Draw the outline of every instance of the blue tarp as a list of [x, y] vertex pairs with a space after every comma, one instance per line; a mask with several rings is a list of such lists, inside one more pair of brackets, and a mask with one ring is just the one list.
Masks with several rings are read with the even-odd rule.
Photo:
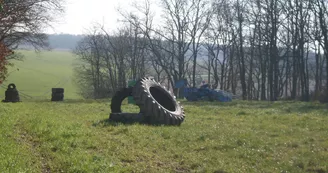
[[228, 92], [221, 90], [213, 90], [206, 87], [208, 86], [203, 86], [200, 88], [185, 88], [184, 91], [184, 97], [189, 101], [195, 101], [199, 100], [210, 99], [222, 102], [228, 102], [232, 101], [232, 94]]

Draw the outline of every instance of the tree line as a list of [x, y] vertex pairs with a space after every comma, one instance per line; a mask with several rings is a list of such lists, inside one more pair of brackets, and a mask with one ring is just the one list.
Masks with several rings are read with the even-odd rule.
[[186, 0], [157, 0], [162, 12], [161, 16], [155, 14], [152, 5], [149, 1], [134, 4], [134, 12], [121, 11], [123, 26], [119, 28], [117, 32], [110, 34], [103, 25], [95, 26], [84, 39], [80, 41], [75, 51], [81, 61], [76, 67], [76, 80], [84, 96], [97, 98], [110, 96], [121, 87], [126, 87], [128, 79], [135, 79], [147, 75], [153, 75], [157, 81], [166, 81], [176, 94], [181, 97], [181, 92], [174, 88], [176, 82], [187, 79], [189, 87], [197, 87], [199, 78], [206, 76], [208, 82], [212, 88], [217, 88], [229, 91], [235, 94], [240, 94], [242, 99], [257, 100], [299, 99], [305, 101], [318, 98], [321, 92], [328, 89], [328, 52], [327, 8], [328, 2], [323, 0]]

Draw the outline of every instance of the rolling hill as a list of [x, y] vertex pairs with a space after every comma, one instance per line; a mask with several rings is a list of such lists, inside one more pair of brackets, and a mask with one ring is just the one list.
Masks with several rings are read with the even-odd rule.
[[75, 58], [73, 54], [67, 51], [45, 51], [38, 53], [28, 50], [20, 50], [19, 52], [25, 55], [23, 61], [15, 61], [14, 63], [15, 65], [9, 69], [9, 76], [5, 82], [1, 85], [0, 90], [0, 98], [3, 99], [4, 97], [6, 88], [9, 83], [15, 83], [20, 94], [22, 100], [27, 99], [46, 99], [51, 98], [51, 88], [56, 87], [61, 87], [65, 88], [65, 98], [70, 98], [72, 99], [79, 98], [72, 80], [73, 70], [72, 66], [75, 60]]

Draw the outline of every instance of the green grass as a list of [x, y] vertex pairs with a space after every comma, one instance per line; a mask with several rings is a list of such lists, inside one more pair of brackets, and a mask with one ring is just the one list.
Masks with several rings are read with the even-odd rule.
[[[273, 104], [266, 102], [247, 102], [235, 101], [231, 103], [183, 102], [186, 112], [186, 119], [180, 127], [154, 126], [138, 124], [124, 124], [109, 122], [110, 102], [106, 101], [80, 100], [72, 81], [72, 64], [76, 58], [70, 53], [55, 51], [37, 54], [32, 51], [21, 51], [25, 56], [24, 62], [15, 62], [15, 66], [10, 69], [10, 76], [2, 87], [10, 83], [16, 83], [23, 102], [14, 104], [8, 103], [0, 103], [0, 172], [148, 172], [215, 172], [220, 173], [229, 172], [267, 172], [328, 173], [328, 111], [327, 106], [314, 103], [288, 102], [277, 102]], [[50, 103], [51, 87], [65, 87], [65, 101], [60, 103]], [[123, 110], [127, 112], [138, 112], [136, 106], [124, 104]], [[0, 99], [4, 97], [5, 89], [0, 88]], [[20, 71], [13, 71], [18, 67]]]
[[[272, 104], [265, 102], [243, 102], [235, 101], [231, 103], [209, 103], [205, 102], [193, 103], [183, 102], [186, 112], [186, 118], [180, 127], [166, 126], [153, 126], [137, 124], [125, 124], [115, 123], [107, 121], [111, 103], [103, 101], [85, 101], [70, 100], [60, 103], [53, 103], [46, 101], [34, 101], [11, 104], [0, 104], [0, 172], [125, 172], [215, 172], [219, 173], [228, 172], [274, 172], [321, 173], [328, 172], [328, 111], [326, 106], [315, 103], [285, 102], [279, 102]], [[125, 104], [123, 108], [127, 111], [138, 111], [135, 107]]]
[[[76, 58], [72, 53], [63, 51], [44, 51], [39, 53], [35, 53], [34, 51], [21, 50], [17, 52], [20, 52], [25, 56], [23, 61], [12, 61], [15, 65], [14, 67], [10, 67], [9, 72], [9, 76], [5, 82], [0, 89], [0, 98], [4, 98], [4, 93], [8, 84], [11, 83], [15, 83], [20, 93], [22, 100], [31, 99], [31, 97], [34, 99], [51, 99], [51, 88], [56, 87], [61, 87], [65, 88], [65, 98], [74, 99], [80, 98], [73, 83], [72, 78], [72, 72], [73, 74], [72, 65]], [[17, 69], [18, 67], [19, 71]]]

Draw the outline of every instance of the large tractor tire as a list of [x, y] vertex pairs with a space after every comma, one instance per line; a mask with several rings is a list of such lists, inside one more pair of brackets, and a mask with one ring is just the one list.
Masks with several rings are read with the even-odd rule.
[[132, 96], [132, 92], [133, 88], [131, 87], [127, 87], [129, 88], [123, 88], [120, 90], [116, 92], [111, 101], [111, 113], [109, 117], [110, 122], [111, 121], [125, 123], [142, 123], [144, 120], [143, 114], [139, 113], [122, 113], [121, 106], [124, 99], [130, 96]]
[[149, 78], [143, 78], [137, 82], [133, 89], [133, 93], [132, 94], [136, 103], [139, 107], [141, 112], [145, 119], [146, 123], [156, 124], [161, 125], [161, 124], [168, 125], [180, 125], [184, 121], [185, 115], [182, 106], [178, 103], [173, 95], [162, 86], [154, 80]]
[[129, 88], [123, 88], [116, 92], [114, 96], [112, 97], [111, 104], [111, 112], [114, 113], [122, 113], [121, 106], [124, 99], [130, 96], [132, 96], [132, 92], [133, 88], [131, 87], [127, 87]]

